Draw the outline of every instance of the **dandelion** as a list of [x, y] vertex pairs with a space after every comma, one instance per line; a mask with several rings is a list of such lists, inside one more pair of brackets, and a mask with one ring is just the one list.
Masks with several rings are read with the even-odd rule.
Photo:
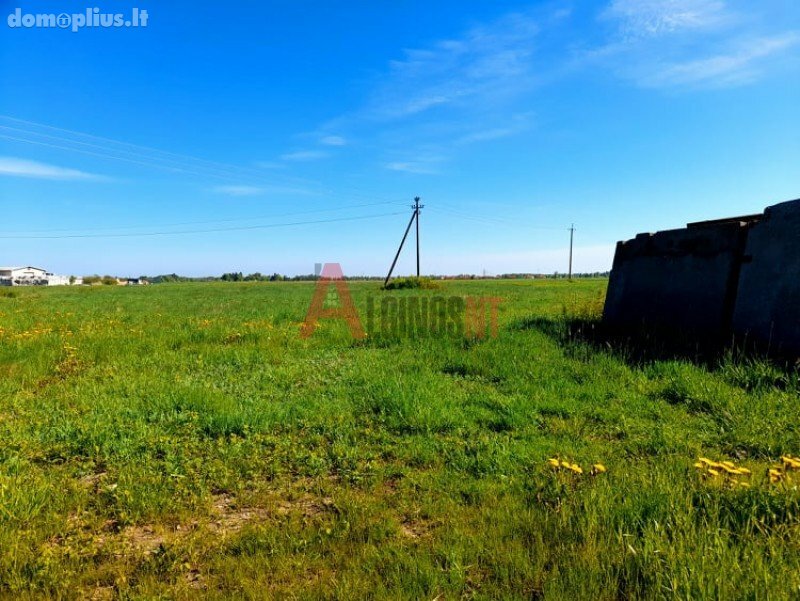
[[789, 456], [782, 456], [781, 458], [784, 464], [784, 467], [788, 469], [800, 469], [800, 459]]
[[719, 476], [720, 474], [720, 472], [713, 468], [709, 468], [707, 471], [707, 473], [715, 477]]
[[[578, 463], [574, 463], [554, 457], [547, 460], [547, 463], [555, 469], [564, 469], [576, 474], [584, 474], [584, 470]], [[597, 463], [592, 466], [591, 473], [593, 475], [607, 471], [604, 465]]]
[[768, 468], [768, 474], [770, 483], [776, 483], [781, 482], [784, 478], [784, 473], [778, 468]]

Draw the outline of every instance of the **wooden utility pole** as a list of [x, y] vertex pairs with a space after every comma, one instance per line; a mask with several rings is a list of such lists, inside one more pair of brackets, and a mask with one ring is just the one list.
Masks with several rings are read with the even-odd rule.
[[570, 233], [570, 239], [569, 262], [569, 268], [568, 277], [569, 281], [572, 281], [573, 254], [573, 246], [574, 234], [575, 228], [573, 223], [569, 229]]

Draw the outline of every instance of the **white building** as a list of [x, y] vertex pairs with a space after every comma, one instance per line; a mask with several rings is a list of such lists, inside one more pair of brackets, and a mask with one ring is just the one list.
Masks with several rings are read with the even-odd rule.
[[[29, 266], [24, 267], [0, 267], [0, 286], [39, 285], [70, 285], [70, 276], [56, 275], [40, 268]], [[74, 283], [82, 283], [82, 280], [76, 279]]]

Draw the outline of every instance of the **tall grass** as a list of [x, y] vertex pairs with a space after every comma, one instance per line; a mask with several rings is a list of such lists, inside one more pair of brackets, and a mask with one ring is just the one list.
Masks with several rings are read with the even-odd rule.
[[[772, 483], [766, 471], [800, 452], [797, 374], [764, 361], [730, 355], [714, 363], [693, 361], [691, 356], [644, 357], [587, 334], [598, 322], [605, 280], [573, 282], [547, 281], [446, 282], [437, 294], [501, 297], [499, 337], [474, 340], [438, 336], [352, 341], [344, 324], [325, 322], [309, 340], [298, 336], [314, 284], [294, 283], [167, 284], [138, 288], [20, 289], [16, 297], [0, 297], [0, 596], [43, 598], [243, 598], [702, 599], [792, 599], [800, 592], [800, 497], [794, 471]], [[751, 470], [748, 488], [731, 486], [692, 467], [699, 457], [732, 461]], [[351, 283], [355, 302], [362, 310], [378, 283]], [[552, 468], [548, 458], [583, 465], [583, 473]], [[608, 470], [592, 475], [590, 466], [599, 462]], [[426, 291], [379, 292], [383, 294], [433, 294]]]

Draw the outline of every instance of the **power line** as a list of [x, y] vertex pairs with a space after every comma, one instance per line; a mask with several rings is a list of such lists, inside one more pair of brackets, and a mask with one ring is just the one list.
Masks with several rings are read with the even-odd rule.
[[[0, 115], [0, 119], [4, 119], [47, 130], [66, 133], [74, 139], [57, 136], [28, 129], [23, 129], [7, 126], [0, 126], [0, 128], [20, 132], [24, 134], [52, 139], [69, 144], [75, 144], [92, 147], [104, 151], [105, 155], [96, 153], [100, 156], [125, 160], [123, 157], [107, 156], [108, 152], [126, 154], [153, 163], [166, 162], [179, 165], [176, 167], [166, 167], [178, 170], [202, 168], [206, 174], [209, 168], [240, 178], [241, 176], [263, 178], [264, 174], [256, 169], [227, 164], [200, 158], [189, 155], [180, 154], [85, 133], [20, 119], [5, 115]], [[10, 139], [36, 144], [40, 142], [5, 136]], [[75, 136], [103, 143], [102, 145], [74, 138]], [[57, 146], [55, 147], [80, 152], [81, 149]], [[298, 178], [287, 178], [295, 183], [305, 181]]]
[[[304, 178], [292, 177], [279, 178], [270, 176], [255, 168], [237, 166], [135, 144], [95, 135], [21, 119], [7, 115], [0, 115], [1, 119], [42, 129], [66, 134], [72, 138], [29, 129], [0, 125], [0, 129], [17, 132], [24, 136], [31, 136], [48, 140], [30, 139], [0, 132], [0, 138], [93, 156], [109, 160], [115, 160], [152, 168], [204, 177], [210, 177], [227, 181], [233, 181], [283, 187], [300, 186], [311, 186], [319, 189], [311, 192], [342, 197], [356, 197], [401, 202], [400, 198], [377, 197], [374, 193], [351, 187], [337, 189], [319, 188], [319, 183]], [[76, 148], [75, 144], [93, 149]], [[75, 139], [75, 136], [91, 140]]]
[[237, 231], [244, 231], [285, 227], [317, 224], [371, 219], [405, 214], [401, 212], [395, 212], [360, 216], [295, 222], [221, 228], [216, 228], [167, 232], [163, 231], [146, 232], [115, 234], [80, 234], [45, 236], [0, 236], [0, 239], [17, 239], [28, 240], [37, 239], [118, 238], [147, 237], [198, 234]]
[[393, 201], [347, 205], [324, 209], [317, 209], [305, 211], [299, 211], [274, 215], [265, 215], [253, 217], [229, 219], [221, 219], [164, 224], [150, 224], [95, 228], [61, 228], [34, 230], [24, 230], [0, 232], [0, 238], [14, 235], [65, 232], [93, 232], [112, 231], [136, 229], [149, 227], [162, 228], [237, 222], [258, 220], [274, 218], [346, 210], [350, 209], [399, 204]]

